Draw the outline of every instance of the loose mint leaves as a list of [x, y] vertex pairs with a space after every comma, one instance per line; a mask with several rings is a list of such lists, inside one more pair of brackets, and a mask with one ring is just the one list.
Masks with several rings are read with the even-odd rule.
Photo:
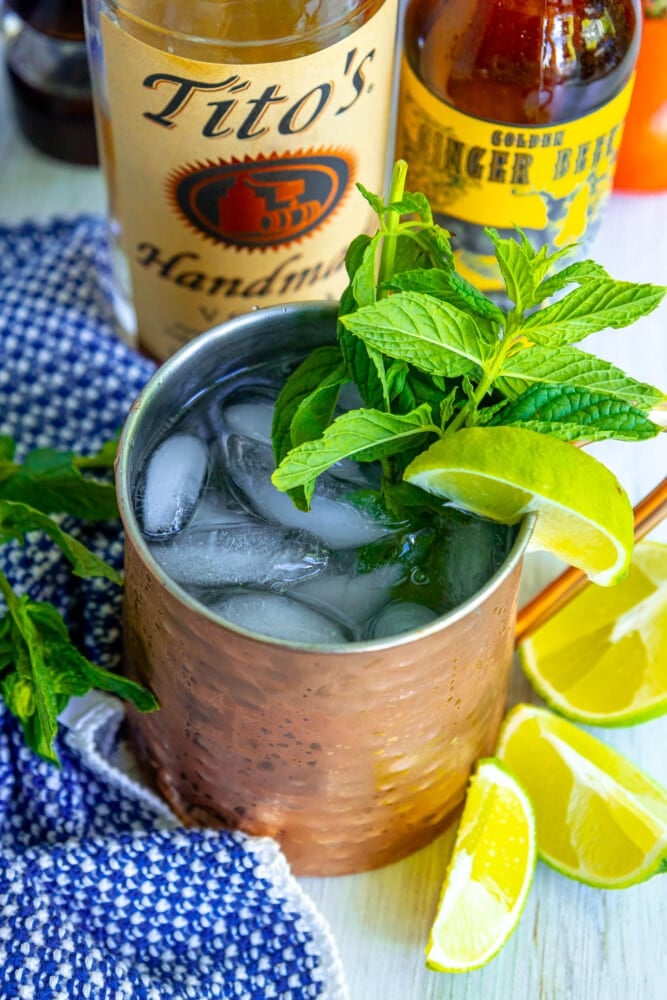
[[113, 482], [83, 475], [82, 470], [96, 470], [103, 472], [112, 468], [117, 446], [117, 441], [109, 442], [97, 455], [81, 458], [70, 452], [61, 452], [46, 448], [35, 449], [28, 454], [22, 464], [14, 463], [15, 447], [12, 438], [4, 437], [0, 439], [0, 499], [20, 501], [48, 514], [59, 512], [86, 519], [103, 520], [116, 517], [118, 512]]
[[[491, 228], [485, 230], [505, 284], [506, 308], [485, 296], [457, 273], [448, 232], [436, 224], [425, 196], [404, 191], [407, 166], [400, 160], [395, 166], [388, 201], [359, 188], [379, 218], [377, 233], [354, 239], [345, 258], [349, 282], [340, 302], [337, 331], [339, 355], [317, 383], [317, 365], [308, 366], [307, 392], [303, 390], [304, 366], [293, 375], [277, 404], [274, 441], [278, 465], [272, 481], [308, 507], [318, 475], [345, 457], [382, 459], [384, 500], [400, 480], [406, 457], [429, 446], [437, 438], [469, 426], [518, 425], [570, 441], [590, 441], [611, 438], [632, 442], [656, 435], [661, 429], [653, 413], [667, 404], [663, 391], [637, 381], [611, 364], [573, 346], [594, 332], [628, 326], [660, 305], [667, 288], [613, 280], [594, 260], [566, 262], [574, 247], [535, 250], [522, 230], [507, 238]], [[337, 391], [346, 380], [357, 384], [364, 407], [336, 418]]]
[[131, 702], [142, 711], [149, 711], [158, 707], [152, 694], [133, 682], [98, 667], [85, 658], [72, 644], [66, 626], [56, 609], [49, 603], [33, 601], [26, 596], [16, 597], [4, 575], [0, 573], [0, 592], [7, 602], [8, 612], [0, 622], [0, 692], [8, 708], [20, 721], [28, 747], [44, 758], [58, 764], [58, 758], [54, 745], [58, 727], [57, 717], [72, 696], [79, 696], [94, 688], [105, 690]]
[[24, 503], [0, 499], [0, 543], [13, 539], [23, 544], [27, 533], [33, 531], [42, 531], [58, 546], [69, 561], [75, 574], [82, 577], [104, 577], [113, 582], [120, 584], [122, 579], [115, 569], [66, 532], [50, 517]]
[[[142, 712], [158, 708], [153, 695], [136, 683], [96, 666], [78, 651], [72, 643], [63, 619], [53, 605], [16, 594], [8, 578], [0, 571], [0, 599], [7, 609], [0, 616], [0, 693], [9, 709], [21, 723], [27, 744], [43, 758], [58, 763], [54, 742], [57, 734], [58, 716], [71, 696], [82, 695], [93, 688], [111, 692], [132, 703]], [[113, 467], [117, 442], [110, 442], [96, 455], [85, 457], [43, 449], [31, 451], [22, 465], [15, 463], [15, 443], [10, 437], [0, 437], [0, 544], [13, 540], [23, 546], [32, 532], [45, 533], [67, 558], [75, 574], [81, 577], [102, 577], [120, 585], [121, 575], [60, 526], [50, 513], [65, 513], [96, 520], [114, 517], [117, 512], [112, 483], [85, 475], [89, 469], [98, 474]]]

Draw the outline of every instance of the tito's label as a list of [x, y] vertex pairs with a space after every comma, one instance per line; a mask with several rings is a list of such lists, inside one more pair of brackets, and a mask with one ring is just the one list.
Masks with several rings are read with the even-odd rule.
[[587, 245], [595, 235], [606, 200], [610, 194], [621, 133], [632, 90], [632, 80], [613, 100], [592, 114], [569, 122], [551, 126], [510, 126], [486, 121], [461, 113], [434, 96], [415, 75], [404, 56], [402, 69], [400, 111], [397, 137], [398, 155], [409, 163], [409, 189], [422, 191], [430, 199], [436, 221], [454, 234], [453, 243], [459, 272], [483, 291], [496, 291], [504, 288], [489, 241], [481, 227], [492, 226], [504, 236], [515, 235], [515, 225], [522, 228], [536, 249], [546, 244], [553, 250], [575, 242]]
[[338, 297], [346, 283], [344, 256], [351, 238], [371, 223], [371, 213], [354, 187], [357, 180], [376, 192], [384, 187], [397, 0], [388, 0], [367, 23], [341, 41], [307, 57], [264, 64], [222, 64], [188, 60], [155, 49], [130, 36], [108, 17], [102, 17], [112, 147], [105, 160], [114, 214], [121, 223], [122, 248], [128, 260], [141, 346], [161, 361], [202, 330], [249, 309], [291, 300]]

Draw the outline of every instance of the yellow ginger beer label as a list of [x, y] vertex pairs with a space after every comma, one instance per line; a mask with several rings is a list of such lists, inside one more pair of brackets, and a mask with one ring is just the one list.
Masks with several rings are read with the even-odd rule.
[[343, 258], [352, 236], [372, 222], [372, 213], [354, 187], [358, 180], [373, 191], [384, 187], [396, 21], [396, 0], [388, 0], [366, 24], [337, 43], [306, 57], [261, 64], [219, 64], [181, 58], [132, 37], [107, 16], [101, 17], [111, 134], [106, 159], [112, 213], [121, 225], [121, 246], [129, 263], [133, 305], [137, 315], [139, 344], [161, 361], [200, 332], [250, 308], [289, 301], [338, 297], [347, 282]]
[[617, 154], [633, 81], [600, 110], [579, 119], [550, 126], [511, 126], [464, 115], [432, 94], [416, 76], [403, 56], [400, 107], [397, 137], [397, 155], [409, 163], [410, 190], [422, 191], [430, 200], [436, 221], [454, 234], [455, 256], [459, 272], [483, 291], [496, 291], [504, 288], [490, 244], [481, 227], [492, 226], [504, 236], [514, 235], [516, 225], [522, 228], [536, 250], [545, 245], [552, 250], [577, 242], [589, 245], [599, 225], [602, 211], [611, 190]]

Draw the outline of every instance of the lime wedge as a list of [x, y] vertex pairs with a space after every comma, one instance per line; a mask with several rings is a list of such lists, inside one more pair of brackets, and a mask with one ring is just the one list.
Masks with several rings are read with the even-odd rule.
[[514, 523], [532, 511], [538, 514], [530, 548], [544, 550], [583, 570], [590, 579], [603, 586], [615, 583], [627, 571], [633, 547], [633, 514], [627, 495], [613, 474], [595, 458], [566, 442], [522, 428], [501, 426], [462, 429], [439, 440], [409, 464], [404, 474], [406, 480], [476, 514], [505, 523]]
[[628, 576], [611, 590], [589, 586], [520, 646], [519, 655], [523, 670], [537, 691], [551, 707], [570, 718], [590, 725], [619, 726], [642, 722], [667, 712], [667, 545], [645, 541], [636, 545]]
[[564, 875], [593, 886], [606, 889], [621, 888], [644, 881], [667, 868], [667, 792], [622, 755], [578, 727], [548, 710], [528, 705], [519, 705], [508, 714], [501, 730], [497, 753], [525, 787], [535, 812], [538, 851], [541, 858]]
[[498, 952], [518, 923], [531, 883], [536, 861], [535, 825], [531, 806], [525, 793], [507, 769], [496, 760], [483, 759], [471, 779], [461, 820], [426, 952], [427, 965], [437, 971], [464, 972], [484, 965]]

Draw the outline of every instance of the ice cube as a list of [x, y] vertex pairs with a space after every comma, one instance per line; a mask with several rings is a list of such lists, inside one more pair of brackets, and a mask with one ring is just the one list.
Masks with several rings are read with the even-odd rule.
[[229, 431], [267, 444], [271, 444], [271, 436], [274, 406], [269, 399], [258, 396], [245, 401], [231, 402], [223, 408], [223, 420], [226, 427]]
[[393, 601], [385, 606], [375, 619], [369, 631], [369, 638], [376, 639], [387, 638], [428, 625], [438, 617], [434, 611], [424, 605], [408, 601]]
[[246, 524], [253, 518], [232, 498], [217, 490], [207, 489], [203, 492], [194, 516], [190, 523], [190, 527], [205, 528], [212, 528]]
[[320, 477], [310, 511], [304, 512], [297, 509], [288, 495], [278, 490], [269, 480], [274, 467], [274, 458], [270, 447], [237, 435], [230, 435], [227, 444], [228, 472], [254, 510], [265, 519], [312, 533], [333, 549], [353, 548], [375, 541], [391, 530], [391, 526], [375, 519], [369, 511], [359, 506], [349, 499], [350, 485], [325, 475]]
[[326, 566], [330, 553], [315, 539], [306, 533], [248, 520], [246, 524], [211, 529], [191, 527], [182, 532], [169, 542], [152, 545], [151, 550], [157, 562], [172, 579], [187, 589], [246, 584], [267, 585], [288, 583], [317, 573]]
[[349, 568], [349, 572], [344, 572], [344, 567], [331, 565], [324, 571], [318, 575], [293, 585], [290, 592], [300, 600], [320, 608], [329, 614], [353, 625], [358, 626], [377, 613], [391, 598], [391, 588], [400, 581], [404, 574], [403, 568], [397, 564], [387, 564], [367, 573], [355, 573], [353, 564]]
[[138, 493], [139, 505], [139, 515], [144, 535], [150, 538], [165, 537], [183, 530], [192, 518], [206, 479], [209, 461], [207, 447], [199, 438], [191, 434], [177, 433], [167, 438], [158, 446], [149, 459]]
[[451, 526], [443, 546], [443, 587], [446, 593], [448, 606], [453, 607], [464, 602], [480, 590], [497, 570], [508, 554], [516, 529], [455, 510], [442, 512], [451, 518]]
[[348, 636], [342, 626], [318, 611], [303, 605], [290, 597], [269, 592], [236, 592], [225, 597], [210, 609], [221, 617], [245, 629], [268, 636], [292, 642], [308, 644], [335, 644], [348, 642]]
[[334, 464], [328, 470], [326, 474], [348, 483], [353, 487], [365, 489], [378, 489], [380, 482], [379, 466], [374, 463], [359, 463], [347, 458]]

